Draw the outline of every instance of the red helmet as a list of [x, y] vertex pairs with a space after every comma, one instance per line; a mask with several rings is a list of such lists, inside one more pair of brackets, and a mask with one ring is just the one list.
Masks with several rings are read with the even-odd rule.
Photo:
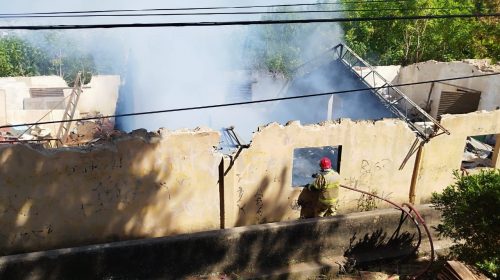
[[319, 166], [320, 164], [321, 169], [325, 170], [326, 169], [331, 169], [332, 167], [332, 165], [330, 159], [327, 157], [323, 157], [320, 161]]

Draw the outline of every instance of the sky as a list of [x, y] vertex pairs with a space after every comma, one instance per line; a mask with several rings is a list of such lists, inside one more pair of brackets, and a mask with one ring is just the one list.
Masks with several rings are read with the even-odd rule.
[[[234, 82], [251, 79], [246, 71], [248, 66], [245, 62], [245, 44], [249, 41], [266, 46], [255, 34], [253, 27], [245, 26], [220, 26], [216, 27], [148, 28], [99, 29], [56, 31], [60, 35], [73, 39], [81, 47], [92, 53], [97, 63], [113, 63], [117, 65], [114, 71], [121, 76], [122, 83], [117, 113], [126, 113], [207, 105], [241, 101], [233, 94]], [[140, 128], [145, 128], [153, 131], [161, 127], [171, 129], [188, 128], [192, 129], [198, 126], [207, 126], [217, 130], [233, 125], [246, 141], [250, 141], [252, 133], [259, 126], [275, 120], [276, 112], [272, 112], [274, 105], [265, 105], [232, 107], [215, 110], [192, 111], [180, 113], [141, 116], [121, 119], [117, 122], [120, 128], [129, 131]], [[305, 3], [316, 3], [316, 0], [257, 0], [167, 1], [152, 0], [98, 1], [94, 0], [76, 1], [53, 0], [49, 1], [8, 0], [0, 0], [0, 13], [20, 13], [95, 10], [120, 9], [152, 9], [227, 6], [262, 5]], [[149, 17], [141, 17], [57, 19], [38, 18], [34, 19], [0, 19], [0, 25], [75, 24], [202, 21], [247, 20], [260, 20], [260, 15], [219, 15], [215, 16], [203, 16]], [[318, 44], [332, 46], [342, 41], [343, 31], [336, 25], [328, 36], [318, 31], [310, 34], [302, 34], [296, 40], [298, 45], [303, 51], [304, 61], [318, 54], [308, 51]], [[260, 84], [260, 88], [269, 88], [269, 92], [263, 98], [276, 96], [283, 80], [268, 78], [265, 85]], [[302, 118], [291, 109], [287, 111], [279, 111], [281, 122]], [[36, 38], [45, 31], [19, 31], [18, 33], [31, 38]], [[315, 14], [316, 17], [332, 17], [332, 15]], [[266, 11], [266, 9], [258, 8], [250, 11]], [[323, 88], [319, 79], [317, 88]], [[342, 7], [335, 6], [331, 9], [338, 9]]]

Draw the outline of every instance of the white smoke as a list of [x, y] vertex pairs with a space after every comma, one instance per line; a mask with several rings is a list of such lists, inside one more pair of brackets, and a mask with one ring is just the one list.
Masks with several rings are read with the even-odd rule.
[[[259, 34], [259, 26], [217, 26], [210, 27], [99, 29], [60, 31], [56, 33], [73, 39], [80, 47], [92, 52], [99, 68], [122, 76], [123, 83], [117, 113], [127, 113], [198, 106], [241, 101], [232, 86], [249, 67], [246, 49], [248, 42], [266, 47], [268, 43]], [[121, 128], [128, 131], [139, 128], [155, 130], [161, 127], [172, 129], [206, 126], [217, 129], [234, 125], [245, 141], [251, 140], [251, 134], [258, 126], [273, 121], [285, 122], [298, 119], [308, 123], [322, 120], [310, 117], [311, 108], [307, 108], [304, 100], [291, 101], [200, 110], [122, 118], [118, 120]], [[122, 1], [65, 1], [61, 0], [39, 1], [18, 0], [12, 1], [0, 0], [1, 13], [71, 11], [84, 10], [131, 9], [258, 5], [305, 3], [315, 3], [315, 0], [235, 1], [226, 0], [198, 1]], [[203, 21], [246, 20], [260, 20], [260, 15], [218, 15], [212, 16], [140, 17], [58, 19], [51, 18], [2, 20], [2, 24], [82, 24], [115, 23]], [[305, 62], [342, 40], [343, 33], [339, 24], [305, 24], [290, 42], [297, 48], [301, 61]], [[257, 76], [253, 75], [254, 100], [276, 97], [284, 82], [282, 78], [261, 71]], [[321, 75], [312, 78], [308, 92], [297, 92], [293, 94], [306, 94], [335, 90], [336, 86], [328, 85], [329, 78]], [[303, 18], [327, 18], [343, 16], [339, 14], [318, 14], [299, 16]], [[37, 31], [23, 31], [22, 35], [35, 38], [45, 32]], [[262, 8], [255, 8], [250, 11], [267, 11]], [[341, 9], [337, 5], [327, 9]], [[315, 105], [322, 100], [310, 102]]]

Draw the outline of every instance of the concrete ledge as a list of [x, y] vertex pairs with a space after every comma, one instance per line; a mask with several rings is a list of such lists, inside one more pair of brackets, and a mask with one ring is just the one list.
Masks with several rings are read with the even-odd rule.
[[[402, 212], [392, 209], [384, 209], [375, 211], [356, 213], [328, 218], [313, 219], [267, 224], [159, 238], [120, 242], [15, 255], [0, 257], [0, 279], [7, 279], [149, 279], [153, 278], [172, 279], [180, 279], [192, 275], [199, 275], [214, 272], [224, 272], [244, 274], [266, 271], [300, 262], [320, 262], [322, 258], [332, 256], [343, 256], [357, 259], [361, 261], [403, 256], [411, 253], [418, 238], [417, 231], [410, 221], [406, 221], [398, 228]], [[417, 207], [429, 226], [437, 224], [441, 214], [427, 205]]]

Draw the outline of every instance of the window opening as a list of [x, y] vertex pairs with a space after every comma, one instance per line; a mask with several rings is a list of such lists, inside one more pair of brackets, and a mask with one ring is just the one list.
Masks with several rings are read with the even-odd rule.
[[496, 135], [492, 134], [486, 135], [467, 136], [462, 160], [461, 169], [470, 169], [482, 167], [495, 167], [493, 162], [495, 147], [498, 143], [496, 143]]
[[341, 156], [342, 146], [337, 146], [310, 147], [294, 149], [293, 156], [292, 181], [292, 187], [299, 187], [312, 182], [312, 175], [319, 171], [319, 162], [322, 157], [327, 157], [331, 160], [333, 169], [338, 172], [340, 171]]

